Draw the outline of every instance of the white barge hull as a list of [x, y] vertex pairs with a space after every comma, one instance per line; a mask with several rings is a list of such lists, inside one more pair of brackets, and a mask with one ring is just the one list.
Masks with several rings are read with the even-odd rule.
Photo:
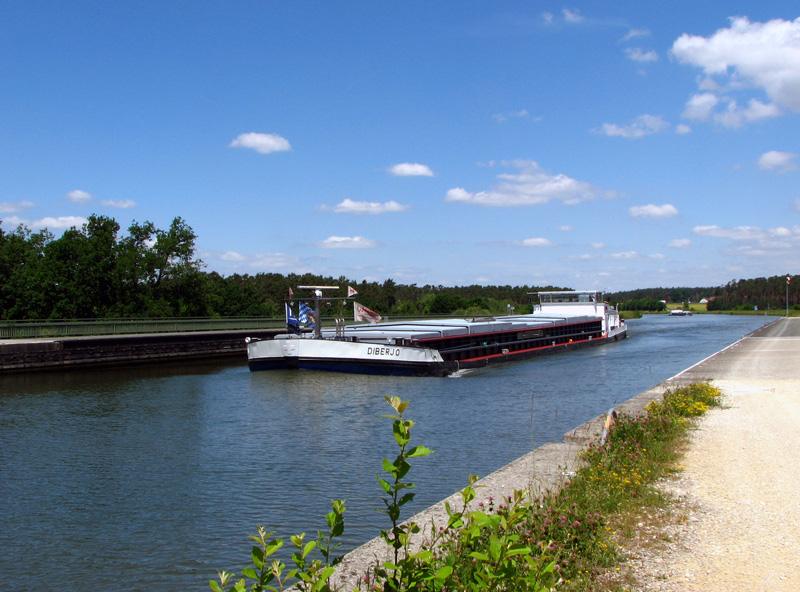
[[394, 375], [448, 375], [458, 366], [444, 361], [438, 351], [427, 348], [322, 339], [296, 338], [292, 339], [272, 339], [247, 343], [249, 370], [291, 369], [320, 370], [367, 374]]

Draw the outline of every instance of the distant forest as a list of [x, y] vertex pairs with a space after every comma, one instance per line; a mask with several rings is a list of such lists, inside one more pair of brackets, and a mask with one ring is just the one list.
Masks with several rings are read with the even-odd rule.
[[[756, 306], [760, 309], [779, 309], [786, 306], [787, 284], [787, 275], [764, 278], [733, 280], [723, 286], [702, 288], [698, 287], [651, 288], [611, 293], [607, 295], [610, 301], [622, 303], [645, 300], [665, 301], [669, 303], [696, 303], [703, 299], [708, 299], [708, 311], [737, 310], [753, 310]], [[800, 276], [790, 276], [788, 287], [789, 305], [796, 308], [800, 306]]]
[[[76, 319], [137, 317], [281, 316], [291, 289], [296, 291], [295, 301], [308, 296], [297, 291], [297, 285], [339, 285], [341, 297], [350, 285], [357, 291], [357, 301], [383, 315], [458, 314], [472, 315], [505, 314], [512, 306], [517, 313], [530, 312], [535, 292], [569, 289], [565, 287], [528, 285], [520, 286], [466, 286], [402, 285], [388, 279], [381, 283], [344, 277], [267, 273], [224, 276], [203, 270], [203, 263], [196, 258], [195, 233], [181, 217], [175, 218], [168, 229], [158, 229], [151, 222], [132, 223], [123, 237], [114, 218], [92, 215], [81, 228], [70, 228], [59, 239], [45, 229], [35, 233], [22, 225], [7, 233], [0, 225], [0, 320]], [[786, 276], [734, 281], [722, 287], [694, 288], [653, 288], [607, 294], [609, 300], [624, 309], [659, 310], [662, 300], [675, 303], [709, 298], [709, 310], [726, 310], [736, 308], [780, 308], [785, 306]], [[335, 300], [323, 312], [323, 316], [349, 316], [348, 302]], [[799, 305], [800, 287], [793, 277], [790, 287], [790, 305]]]

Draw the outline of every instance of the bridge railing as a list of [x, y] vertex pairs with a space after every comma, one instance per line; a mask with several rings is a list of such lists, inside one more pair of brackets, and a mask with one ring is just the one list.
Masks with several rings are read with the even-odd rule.
[[[158, 333], [278, 329], [285, 328], [285, 318], [245, 317], [198, 317], [196, 318], [128, 318], [106, 319], [0, 321], [0, 339], [25, 339]], [[392, 316], [391, 321], [408, 321], [424, 319], [464, 318], [464, 315], [433, 314], [435, 315]], [[323, 316], [323, 327], [333, 327], [334, 319]], [[387, 315], [383, 320], [390, 321]]]
[[52, 338], [78, 336], [92, 336], [179, 332], [277, 329], [285, 326], [285, 318], [241, 317], [215, 318], [206, 318], [112, 319], [33, 321], [0, 321], [0, 339]]

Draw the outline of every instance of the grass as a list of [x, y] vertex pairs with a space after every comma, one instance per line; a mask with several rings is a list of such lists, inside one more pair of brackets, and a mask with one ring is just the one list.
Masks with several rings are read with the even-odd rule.
[[[701, 313], [702, 312], [707, 312], [707, 304], [705, 303], [702, 304], [698, 303], [689, 303], [688, 311]], [[677, 309], [685, 309], [684, 303], [677, 302], [675, 303], [667, 303], [667, 312]]]
[[[720, 310], [708, 311], [707, 304], [691, 303], [688, 310], [695, 314], [711, 314], [734, 315], [767, 316], [782, 317], [786, 316], [786, 309], [782, 308], [751, 310]], [[684, 307], [682, 303], [667, 304], [667, 310], [659, 313], [645, 311], [644, 314], [668, 314], [669, 311], [676, 309], [683, 309]], [[634, 314], [639, 311], [628, 311], [620, 313], [623, 319], [641, 318], [642, 313]], [[800, 311], [790, 307], [788, 312], [790, 317], [800, 316]]]

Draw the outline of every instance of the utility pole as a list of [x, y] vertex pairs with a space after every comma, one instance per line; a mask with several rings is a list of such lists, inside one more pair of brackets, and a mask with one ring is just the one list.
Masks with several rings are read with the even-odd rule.
[[790, 316], [789, 315], [789, 287], [791, 279], [791, 276], [787, 275], [786, 280], [786, 317]]

